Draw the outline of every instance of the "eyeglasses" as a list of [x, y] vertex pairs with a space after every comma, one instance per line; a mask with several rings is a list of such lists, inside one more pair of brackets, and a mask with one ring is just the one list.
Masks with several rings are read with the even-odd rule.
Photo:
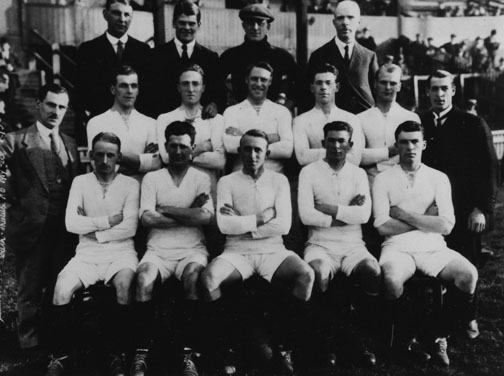
[[254, 26], [256, 23], [259, 27], [264, 26], [267, 24], [267, 20], [265, 19], [245, 19], [244, 22], [246, 25], [253, 26]]

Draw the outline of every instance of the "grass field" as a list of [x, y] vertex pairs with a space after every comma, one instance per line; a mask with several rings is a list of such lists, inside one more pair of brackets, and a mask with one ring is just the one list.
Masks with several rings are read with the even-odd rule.
[[[389, 376], [438, 375], [469, 376], [504, 376], [504, 203], [504, 189], [500, 188], [496, 213], [496, 227], [494, 231], [486, 236], [486, 246], [494, 252], [480, 273], [480, 297], [479, 324], [481, 335], [476, 339], [470, 342], [456, 338], [450, 338], [449, 343], [450, 358], [452, 363], [451, 369], [441, 369], [434, 366], [417, 367], [407, 366], [398, 362], [381, 362], [375, 369], [352, 368], [348, 366], [338, 368], [337, 375], [354, 375], [358, 376], [371, 375]], [[13, 256], [8, 254], [5, 261], [2, 297], [3, 309], [3, 317], [7, 324], [8, 332], [1, 335], [0, 342], [0, 375], [15, 375], [28, 376], [24, 372], [17, 371], [23, 363], [21, 354], [19, 350], [15, 333], [15, 283], [13, 275]], [[308, 375], [324, 375], [324, 371], [314, 370]]]

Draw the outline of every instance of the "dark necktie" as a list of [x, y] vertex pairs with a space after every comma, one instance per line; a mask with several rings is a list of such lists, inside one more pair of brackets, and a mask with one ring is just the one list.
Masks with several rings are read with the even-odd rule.
[[436, 122], [436, 127], [441, 127], [443, 124], [443, 120], [445, 120], [446, 119], [448, 114], [444, 114], [443, 116], [438, 116], [440, 117], [435, 118]]
[[350, 63], [349, 50], [349, 46], [347, 45], [346, 44], [344, 48], [345, 50], [344, 60], [347, 70], [348, 68]]
[[117, 57], [119, 65], [122, 65], [122, 61], [124, 52], [124, 43], [119, 40], [117, 43]]
[[189, 60], [189, 57], [187, 51], [187, 44], [182, 44], [182, 52], [181, 61], [183, 65], [184, 65], [188, 64]]
[[59, 146], [55, 135], [52, 131], [49, 135], [50, 139], [50, 143], [51, 151], [59, 155]]

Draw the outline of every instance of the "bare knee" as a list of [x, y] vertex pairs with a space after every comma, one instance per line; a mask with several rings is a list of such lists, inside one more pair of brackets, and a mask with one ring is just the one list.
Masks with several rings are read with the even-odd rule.
[[460, 290], [464, 292], [472, 294], [475, 291], [478, 279], [478, 272], [475, 266], [468, 262], [466, 267], [462, 270], [458, 272], [455, 276], [454, 285]]
[[313, 269], [314, 273], [315, 285], [321, 292], [327, 291], [331, 272], [331, 268], [325, 263], [321, 260], [317, 260], [310, 261], [309, 265]]
[[203, 266], [199, 264], [189, 264], [185, 269], [182, 276], [182, 280], [184, 287], [185, 297], [188, 299], [194, 300], [198, 299], [198, 283], [201, 273], [203, 270]]
[[203, 292], [204, 296], [207, 301], [211, 301], [216, 300], [212, 294], [212, 293], [220, 288], [220, 282], [216, 276], [213, 269], [209, 267], [205, 268], [200, 275], [200, 279]]
[[390, 300], [399, 298], [402, 296], [404, 289], [404, 282], [402, 278], [398, 274], [393, 271], [389, 269], [382, 270], [384, 291], [386, 299]]
[[131, 287], [134, 276], [134, 272], [130, 271], [132, 273], [124, 273], [118, 274], [114, 277], [113, 284], [116, 290], [117, 303], [124, 305], [131, 303]]
[[138, 270], [137, 279], [136, 300], [142, 302], [151, 300], [155, 282], [157, 277], [157, 268], [151, 267], [147, 264], [142, 264]]
[[308, 264], [303, 264], [299, 269], [297, 273], [295, 281], [296, 281], [295, 295], [299, 298], [303, 300], [308, 301], [311, 295], [312, 290], [315, 279], [315, 274], [312, 268], [307, 265]]
[[64, 305], [70, 303], [74, 293], [78, 289], [83, 286], [80, 282], [75, 276], [67, 274], [63, 274], [58, 277], [55, 288], [53, 296], [53, 305]]

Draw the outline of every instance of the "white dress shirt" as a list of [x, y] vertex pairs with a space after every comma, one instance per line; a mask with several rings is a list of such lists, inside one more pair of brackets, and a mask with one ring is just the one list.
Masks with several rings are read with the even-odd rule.
[[117, 38], [106, 32], [106, 37], [113, 47], [115, 52], [117, 53], [118, 43], [120, 41], [123, 43], [123, 47], [124, 49], [128, 40], [128, 36], [126, 32], [121, 38]]
[[334, 39], [337, 47], [340, 52], [342, 57], [344, 58], [345, 54], [345, 46], [348, 46], [348, 51], [349, 59], [351, 59], [355, 42], [353, 41], [347, 44], [340, 40], [339, 40], [337, 36]]
[[[186, 44], [187, 48], [187, 54], [189, 58], [191, 57], [194, 50], [195, 44], [196, 44], [196, 40], [194, 40], [191, 42]], [[183, 43], [181, 42], [176, 38], [174, 38], [175, 45], [178, 53], [181, 58], [182, 56], [183, 51], [182, 47]]]

